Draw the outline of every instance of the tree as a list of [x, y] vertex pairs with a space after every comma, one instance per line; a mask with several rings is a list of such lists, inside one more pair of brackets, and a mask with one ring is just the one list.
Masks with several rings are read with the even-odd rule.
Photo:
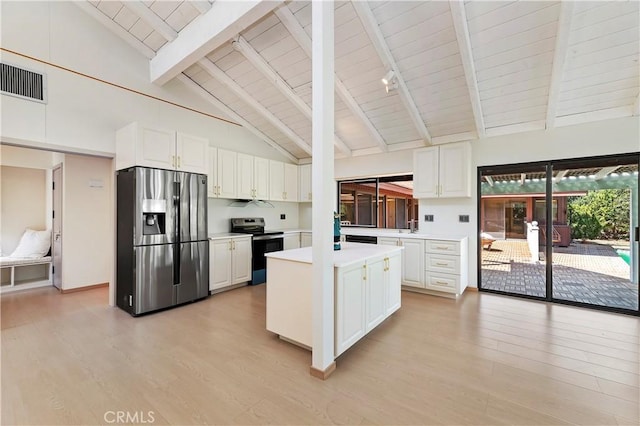
[[597, 238], [610, 239], [626, 239], [629, 235], [630, 189], [604, 189], [603, 190], [589, 191], [586, 196], [578, 197], [570, 197], [568, 201], [569, 219], [573, 238], [593, 239]]

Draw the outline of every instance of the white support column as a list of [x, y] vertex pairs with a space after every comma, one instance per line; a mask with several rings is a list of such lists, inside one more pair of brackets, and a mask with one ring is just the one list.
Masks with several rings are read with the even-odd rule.
[[312, 298], [313, 302], [312, 317], [312, 357], [311, 374], [324, 380], [335, 369], [334, 346], [334, 279], [333, 256], [333, 231], [334, 191], [334, 151], [333, 147], [334, 127], [334, 3], [326, 1], [313, 1], [312, 6], [312, 95], [313, 102], [312, 139], [312, 191], [314, 195], [312, 210], [312, 247], [313, 267]]

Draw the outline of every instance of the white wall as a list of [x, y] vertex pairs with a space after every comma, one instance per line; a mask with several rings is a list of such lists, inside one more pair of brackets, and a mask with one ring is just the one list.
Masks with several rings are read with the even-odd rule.
[[[62, 238], [62, 286], [63, 290], [111, 282], [113, 267], [112, 249], [114, 242], [113, 221], [112, 160], [103, 158], [71, 155], [65, 155], [63, 166], [63, 207]], [[90, 187], [90, 181], [101, 182], [103, 187]]]
[[[245, 207], [237, 207], [229, 206], [234, 200], [208, 198], [208, 233], [225, 233], [230, 231], [230, 218], [243, 217], [265, 217], [265, 228], [269, 230], [286, 229], [294, 229], [299, 227], [298, 212], [298, 204], [287, 202], [271, 202], [275, 208], [266, 208], [249, 205]], [[280, 220], [280, 214], [285, 214], [286, 220]]]
[[[115, 149], [115, 131], [134, 120], [165, 129], [173, 129], [208, 138], [213, 145], [276, 160], [289, 161], [277, 151], [242, 127], [136, 94], [101, 82], [9, 53], [2, 52], [2, 61], [46, 73], [48, 85], [48, 103], [44, 105], [0, 94], [2, 111], [0, 137], [5, 142], [23, 143], [29, 146], [41, 146], [61, 152], [90, 153], [112, 156]], [[162, 87], [149, 83], [148, 60], [71, 2], [22, 2], [2, 1], [1, 6], [1, 34], [3, 47], [27, 55], [207, 113], [222, 116], [219, 111], [175, 80]]]
[[[420, 200], [419, 209], [419, 232], [437, 236], [460, 235], [469, 237], [469, 286], [477, 287], [477, 198], [476, 194], [477, 180], [477, 168], [483, 166], [614, 154], [640, 151], [640, 117], [628, 117], [546, 130], [494, 137], [472, 141], [472, 198], [463, 199]], [[336, 179], [389, 174], [403, 174], [412, 171], [412, 151], [407, 151], [336, 160]], [[470, 216], [470, 223], [459, 223], [457, 217], [462, 214]], [[424, 214], [434, 214], [434, 222], [424, 222]]]
[[26, 228], [37, 230], [47, 230], [46, 211], [46, 170], [31, 168], [4, 166], [0, 168], [0, 242], [2, 255], [9, 255], [15, 250]]

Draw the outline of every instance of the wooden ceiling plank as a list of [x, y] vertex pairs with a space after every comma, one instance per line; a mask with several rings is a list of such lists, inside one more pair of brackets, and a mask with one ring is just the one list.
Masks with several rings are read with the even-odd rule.
[[296, 163], [298, 163], [298, 159], [289, 152], [284, 149], [277, 143], [253, 126], [230, 108], [212, 95], [206, 90], [193, 81], [184, 74], [180, 74], [177, 79], [193, 92], [217, 108], [230, 118], [241, 125], [260, 139], [264, 141], [286, 157]]
[[150, 78], [152, 82], [161, 85], [167, 82], [203, 57], [235, 36], [238, 32], [252, 24], [273, 10], [282, 1], [250, 0], [236, 2], [226, 2], [218, 1], [214, 3], [209, 11], [193, 21], [180, 31], [176, 39], [162, 47], [150, 62]]
[[204, 58], [198, 61], [199, 65], [208, 72], [241, 99], [264, 117], [274, 126], [289, 138], [293, 142], [306, 152], [311, 155], [312, 151], [311, 146], [307, 143], [267, 109], [254, 98], [212, 62], [208, 58]]
[[[242, 36], [238, 36], [232, 43], [233, 47], [238, 51], [283, 95], [308, 119], [312, 120], [312, 110], [293, 90], [261, 56]], [[348, 155], [351, 155], [351, 149], [335, 134], [334, 143], [339, 150]]]
[[90, 16], [99, 22], [105, 27], [116, 35], [123, 39], [127, 43], [149, 59], [154, 58], [155, 52], [118, 24], [116, 22], [109, 18], [98, 9], [90, 3], [83, 1], [72, 2]]
[[130, 1], [124, 1], [123, 5], [128, 9], [137, 15], [148, 24], [156, 31], [163, 36], [166, 40], [171, 41], [175, 40], [177, 38], [178, 34], [171, 26], [145, 5], [142, 1], [136, 0], [132, 0]]
[[558, 21], [558, 25], [552, 70], [547, 107], [546, 122], [546, 128], [551, 129], [555, 126], [560, 88], [563, 78], [563, 72], [564, 66], [569, 50], [569, 38], [571, 30], [571, 23], [573, 15], [574, 6], [574, 2], [570, 1], [562, 2]]
[[470, 98], [472, 108], [475, 121], [476, 130], [478, 134], [478, 138], [483, 138], [485, 135], [485, 126], [479, 92], [474, 60], [473, 59], [471, 43], [464, 3], [457, 1], [451, 1], [450, 4], [452, 18], [456, 34], [459, 49]]
[[431, 137], [426, 126], [403, 78], [392, 54], [379, 27], [375, 17], [367, 2], [353, 2], [352, 4], [361, 21], [366, 32], [371, 42], [375, 48], [386, 69], [394, 71], [398, 86], [398, 92], [403, 103], [418, 133], [424, 140], [426, 144], [430, 143]]
[[211, 9], [212, 5], [209, 1], [205, 0], [193, 0], [189, 2], [201, 15], [206, 13]]
[[[335, 75], [335, 83], [336, 91], [341, 99], [350, 110], [361, 122], [371, 135], [378, 146], [383, 152], [387, 152], [387, 144], [373, 124], [366, 115], [360, 106], [355, 100], [341, 80]], [[274, 12], [292, 36], [298, 43], [307, 56], [311, 59], [312, 51], [312, 42], [310, 38], [296, 18], [287, 6], [284, 6], [279, 8]]]

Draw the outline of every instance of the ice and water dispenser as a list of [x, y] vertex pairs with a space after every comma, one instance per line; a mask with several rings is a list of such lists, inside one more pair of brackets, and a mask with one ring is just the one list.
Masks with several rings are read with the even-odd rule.
[[160, 235], [166, 233], [166, 200], [146, 199], [142, 201], [142, 225], [143, 235]]

